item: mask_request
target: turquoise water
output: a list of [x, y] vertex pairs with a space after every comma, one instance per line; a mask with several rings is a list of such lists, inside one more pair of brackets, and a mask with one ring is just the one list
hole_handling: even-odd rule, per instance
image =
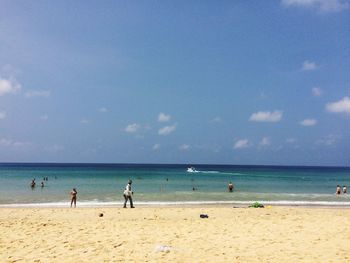
[[[74, 186], [78, 191], [78, 205], [119, 205], [123, 200], [122, 194], [128, 179], [133, 179], [134, 204], [212, 203], [249, 203], [255, 201], [261, 201], [274, 204], [314, 204], [337, 205], [350, 205], [350, 195], [335, 196], [336, 185], [350, 185], [350, 168], [330, 167], [291, 167], [269, 166], [234, 166], [212, 165], [195, 165], [197, 173], [186, 173], [187, 165], [97, 164], [0, 164], [0, 205], [23, 206], [41, 205], [54, 206], [66, 206], [69, 201], [69, 193]], [[231, 181], [235, 184], [235, 189], [233, 193], [227, 192], [227, 184]], [[31, 190], [30, 183], [34, 177], [38, 186]], [[40, 183], [44, 177], [48, 177], [48, 182], [44, 181], [45, 187], [41, 188]]]

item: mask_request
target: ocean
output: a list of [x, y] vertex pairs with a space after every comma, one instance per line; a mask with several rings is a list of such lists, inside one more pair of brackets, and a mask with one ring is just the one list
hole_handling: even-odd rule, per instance
[[[249, 204], [256, 201], [266, 204], [309, 205], [350, 206], [350, 194], [335, 195], [336, 185], [350, 185], [350, 168], [338, 167], [259, 166], [219, 165], [193, 165], [198, 172], [192, 173], [187, 172], [188, 165], [148, 164], [60, 164], [2, 163], [0, 167], [0, 207], [68, 207], [70, 203], [70, 198], [69, 194], [73, 187], [77, 188], [78, 194], [77, 206], [120, 206], [123, 201], [123, 191], [129, 179], [133, 180], [134, 201], [135, 205], [208, 204]], [[235, 187], [232, 193], [228, 192], [227, 185], [231, 180]], [[29, 184], [34, 177], [36, 181], [36, 187], [32, 189]], [[40, 186], [44, 177], [48, 177], [48, 181], [44, 181], [45, 187]]]

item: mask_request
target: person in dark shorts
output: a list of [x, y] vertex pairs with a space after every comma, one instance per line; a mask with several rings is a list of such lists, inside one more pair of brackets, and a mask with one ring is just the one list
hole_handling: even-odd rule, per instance
[[123, 195], [125, 200], [124, 205], [123, 207], [126, 208], [127, 201], [129, 200], [130, 202], [130, 208], [134, 208], [133, 203], [132, 197], [133, 193], [132, 189], [131, 188], [132, 180], [129, 180], [128, 183], [125, 188]]
[[74, 207], [76, 207], [77, 196], [77, 192], [76, 188], [72, 188], [74, 189], [70, 192], [71, 196], [71, 208], [74, 203]]
[[228, 190], [229, 192], [233, 192], [234, 186], [232, 182], [229, 182], [228, 186]]
[[36, 178], [34, 178], [31, 183], [30, 185], [32, 189], [34, 188], [36, 184], [35, 179]]
[[336, 191], [336, 195], [340, 195], [341, 193], [341, 189], [340, 185], [337, 185]]

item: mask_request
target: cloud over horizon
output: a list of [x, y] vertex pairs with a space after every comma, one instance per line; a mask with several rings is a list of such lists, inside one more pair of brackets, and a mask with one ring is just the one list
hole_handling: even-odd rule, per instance
[[140, 128], [140, 125], [136, 123], [132, 123], [134, 124], [130, 124], [125, 127], [124, 131], [128, 133], [133, 133], [137, 132]]
[[324, 13], [339, 12], [348, 9], [350, 6], [349, 2], [346, 0], [282, 0], [282, 5], [286, 7], [292, 7], [290, 6], [296, 7], [314, 9], [320, 12]]
[[241, 140], [237, 140], [236, 143], [235, 143], [233, 148], [236, 149], [241, 149], [248, 148], [252, 145], [251, 144], [248, 139], [239, 139]]
[[174, 131], [175, 131], [176, 127], [176, 125], [171, 125], [173, 126], [166, 126], [162, 128], [159, 129], [158, 134], [160, 135], [164, 135], [162, 136], [168, 135]]
[[335, 102], [327, 103], [326, 106], [326, 110], [333, 113], [341, 113], [350, 114], [350, 99], [349, 97], [345, 97], [340, 100]]
[[45, 121], [48, 120], [48, 115], [41, 115], [40, 117], [40, 121], [41, 120]]
[[267, 146], [271, 145], [271, 139], [267, 137], [263, 137], [259, 144], [261, 146]]
[[217, 122], [215, 123], [222, 122], [222, 118], [218, 116], [214, 117], [211, 121], [212, 122]]
[[90, 122], [90, 120], [86, 118], [84, 118], [80, 120], [80, 123], [85, 124], [89, 124]]
[[9, 79], [1, 78], [0, 76], [0, 96], [2, 96], [6, 94], [15, 94], [21, 90], [21, 85], [14, 79]]
[[8, 147], [11, 148], [16, 149], [31, 146], [32, 144], [33, 143], [27, 142], [18, 141], [14, 140], [5, 138], [0, 138], [0, 146]]
[[295, 138], [287, 138], [286, 141], [286, 143], [291, 144], [293, 144], [297, 142], [297, 139]]
[[303, 62], [301, 69], [303, 71], [311, 71], [316, 69], [317, 67], [315, 62], [312, 62], [307, 60]]
[[5, 119], [7, 115], [6, 111], [0, 111], [0, 120], [1, 120]]
[[51, 94], [52, 93], [48, 90], [30, 90], [32, 91], [28, 91], [25, 93], [25, 97], [27, 98], [44, 97], [46, 98], [50, 96]]
[[189, 150], [190, 148], [191, 147], [187, 144], [183, 144], [179, 146], [179, 149], [185, 151]]
[[161, 122], [166, 122], [170, 121], [171, 117], [170, 115], [167, 115], [163, 113], [160, 113], [158, 116], [158, 121]]
[[317, 87], [313, 87], [312, 90], [312, 92], [313, 96], [318, 97], [322, 96], [322, 92], [323, 93], [321, 88]]
[[315, 119], [305, 119], [299, 123], [301, 124], [299, 125], [306, 126], [313, 126], [317, 124], [317, 120]]
[[157, 150], [160, 149], [160, 144], [156, 143], [158, 144], [154, 144], [152, 148], [153, 150]]
[[278, 110], [276, 110], [272, 112], [268, 111], [260, 111], [252, 114], [249, 119], [250, 121], [261, 122], [279, 122], [281, 119], [283, 115], [283, 112]]
[[316, 145], [331, 146], [335, 145], [339, 140], [340, 140], [341, 136], [332, 134], [325, 136], [324, 137], [320, 139], [315, 142]]
[[104, 113], [109, 111], [108, 110], [106, 107], [102, 107], [98, 109], [98, 112]]

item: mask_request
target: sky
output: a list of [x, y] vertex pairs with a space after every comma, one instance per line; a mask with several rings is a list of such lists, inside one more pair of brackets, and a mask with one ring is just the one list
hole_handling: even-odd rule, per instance
[[350, 166], [350, 0], [192, 1], [18, 1], [0, 0], [0, 162], [56, 162], [217, 164]]

